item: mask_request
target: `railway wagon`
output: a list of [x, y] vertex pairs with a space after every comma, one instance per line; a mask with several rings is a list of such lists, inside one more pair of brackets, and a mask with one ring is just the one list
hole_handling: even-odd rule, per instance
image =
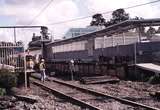
[[[76, 75], [94, 75], [99, 74], [101, 75], [108, 74], [116, 76], [123, 78], [126, 76], [126, 68], [130, 65], [137, 64], [135, 63], [159, 62], [160, 48], [160, 33], [159, 35], [160, 30], [159, 25], [160, 27], [160, 19], [145, 19], [141, 20], [127, 20], [118, 24], [113, 25], [101, 30], [83, 35], [72, 38], [66, 39], [60, 41], [49, 43], [45, 45], [45, 57], [50, 71], [58, 71], [65, 74], [70, 72], [69, 68], [68, 63], [71, 59], [75, 60]], [[153, 30], [152, 26], [156, 27], [157, 30], [151, 32], [151, 28]]]

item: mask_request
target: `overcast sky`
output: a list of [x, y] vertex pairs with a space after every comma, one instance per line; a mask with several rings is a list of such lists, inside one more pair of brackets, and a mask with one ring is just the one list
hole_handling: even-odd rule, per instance
[[[109, 11], [117, 9], [136, 5], [149, 2], [152, 1], [156, 1], [154, 0], [53, 0], [53, 1], [45, 11], [39, 16], [35, 19], [35, 16], [40, 12], [42, 8], [47, 5], [50, 0], [0, 0], [0, 20], [1, 20], [0, 24], [1, 26], [12, 25], [30, 25], [31, 22], [34, 18], [34, 21], [31, 25], [44, 25], [48, 26], [55, 38], [62, 38], [64, 33], [70, 28], [73, 27], [84, 27], [90, 24], [91, 18], [84, 19], [76, 21], [53, 25], [55, 23], [72, 19], [86, 16]], [[160, 2], [156, 2], [158, 3], [155, 3], [139, 7], [126, 10], [126, 12], [130, 14], [131, 17], [139, 16], [145, 18], [160, 18]], [[32, 36], [32, 34], [31, 30], [29, 30], [19, 29], [18, 31], [17, 29], [17, 34], [18, 40], [21, 40], [26, 42], [30, 40]], [[4, 39], [8, 41], [10, 41], [14, 39], [10, 37], [13, 35], [13, 30], [4, 29], [2, 30], [1, 28], [0, 33], [0, 40]], [[107, 20], [111, 17], [111, 13], [110, 13], [103, 15]]]

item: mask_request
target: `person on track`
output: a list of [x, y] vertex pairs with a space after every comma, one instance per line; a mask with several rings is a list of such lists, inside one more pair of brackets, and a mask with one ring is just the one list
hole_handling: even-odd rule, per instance
[[41, 75], [41, 81], [43, 81], [44, 82], [46, 77], [45, 70], [45, 63], [44, 59], [41, 59], [41, 61], [39, 65], [39, 67]]
[[71, 59], [69, 63], [69, 67], [71, 74], [71, 80], [75, 79], [73, 78], [75, 70], [75, 64], [73, 63], [75, 63], [73, 59], [72, 60]]

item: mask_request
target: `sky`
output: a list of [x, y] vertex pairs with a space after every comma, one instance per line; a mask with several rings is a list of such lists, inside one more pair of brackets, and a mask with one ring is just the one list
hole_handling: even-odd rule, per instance
[[[61, 39], [68, 29], [74, 27], [85, 27], [89, 25], [92, 18], [90, 17], [88, 18], [75, 21], [62, 23], [60, 24], [56, 24], [54, 23], [65, 21], [72, 19], [79, 18], [87, 16], [91, 16], [97, 13], [101, 13], [115, 10], [119, 8], [123, 8], [140, 4], [150, 2], [156, 0], [51, 0], [38, 0], [0, 0], [0, 21], [1, 19], [0, 25], [2, 26], [25, 25], [44, 25], [48, 27], [51, 33], [55, 39]], [[131, 17], [140, 16], [138, 17], [149, 18], [160, 18], [160, 2], [156, 2], [158, 3], [155, 3], [143, 6], [125, 10], [126, 12], [130, 14]], [[38, 34], [39, 33], [39, 29], [18, 29], [16, 30], [17, 40], [25, 41], [24, 42], [26, 43], [30, 41], [32, 37], [33, 32], [34, 32]], [[0, 40], [13, 41], [13, 29], [0, 29]], [[103, 14], [104, 18], [108, 21], [111, 17], [111, 13], [106, 13], [108, 14]], [[39, 15], [37, 14], [49, 3], [51, 4]]]

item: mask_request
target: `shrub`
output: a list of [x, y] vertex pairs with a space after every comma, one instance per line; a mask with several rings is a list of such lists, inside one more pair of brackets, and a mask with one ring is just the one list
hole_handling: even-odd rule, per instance
[[0, 87], [7, 89], [5, 90], [7, 91], [11, 89], [11, 88], [16, 86], [17, 84], [17, 75], [14, 73], [13, 73], [10, 71], [6, 69], [1, 69], [0, 72]]
[[150, 84], [159, 84], [160, 82], [160, 76], [159, 76], [153, 75], [155, 76], [151, 76], [148, 81]]
[[0, 88], [0, 96], [4, 96], [6, 94], [6, 90], [4, 88]]

